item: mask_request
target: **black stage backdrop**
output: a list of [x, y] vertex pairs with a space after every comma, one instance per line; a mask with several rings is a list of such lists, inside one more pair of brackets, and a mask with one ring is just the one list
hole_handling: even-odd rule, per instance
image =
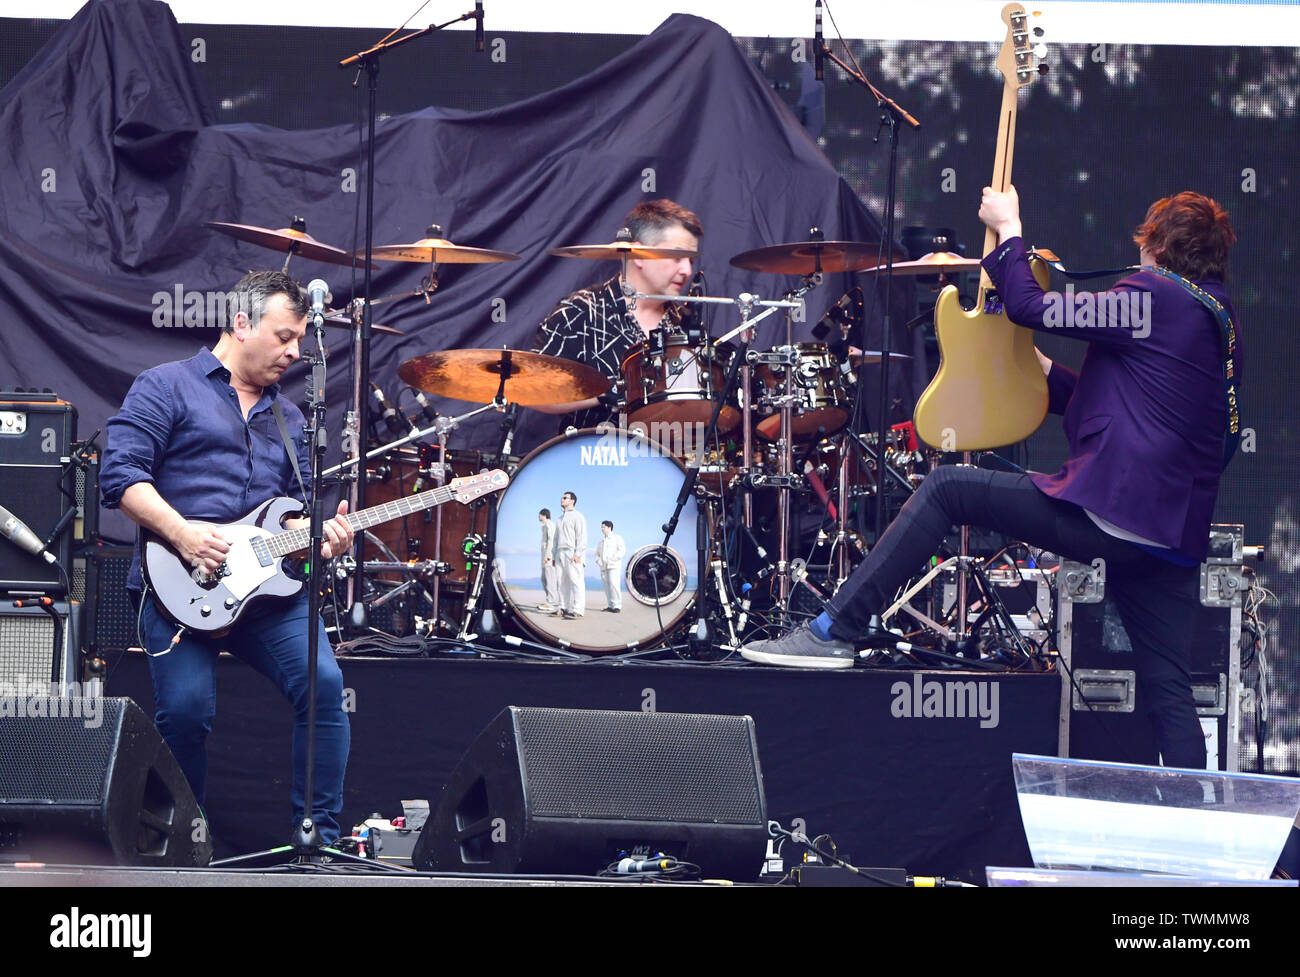
[[[431, 306], [412, 300], [376, 309], [376, 319], [408, 331], [400, 344], [377, 337], [372, 378], [394, 394], [397, 362], [427, 350], [528, 342], [531, 331], [556, 298], [608, 270], [541, 256], [544, 247], [609, 237], [641, 191], [642, 169], [656, 169], [655, 195], [673, 196], [700, 212], [706, 224], [703, 266], [714, 294], [752, 287], [770, 296], [793, 281], [728, 273], [727, 259], [738, 250], [801, 236], [817, 220], [831, 233], [873, 234], [883, 209], [887, 157], [873, 102], [829, 65], [824, 87], [813, 81], [806, 39], [730, 37], [705, 21], [679, 15], [650, 37], [488, 31], [489, 53], [476, 56], [463, 32], [424, 38], [386, 57], [380, 77], [380, 154], [376, 243], [412, 240], [436, 220], [456, 242], [523, 252], [517, 266], [447, 271]], [[211, 330], [154, 328], [151, 299], [158, 290], [224, 288], [249, 267], [277, 266], [277, 256], [205, 231], [207, 218], [282, 226], [299, 213], [322, 241], [352, 248], [362, 180], [359, 130], [366, 93], [335, 62], [381, 37], [375, 30], [176, 24], [161, 3], [92, 2], [73, 22], [10, 19], [0, 23], [0, 114], [6, 179], [0, 187], [0, 385], [51, 386], [79, 406], [85, 435], [112, 413], [136, 371], [214, 342]], [[1255, 438], [1229, 467], [1216, 515], [1270, 548], [1260, 576], [1280, 600], [1266, 611], [1266, 769], [1300, 770], [1300, 426], [1290, 373], [1300, 354], [1286, 282], [1297, 247], [1292, 136], [1300, 109], [1300, 49], [1116, 44], [1115, 21], [1097, 23], [1097, 44], [1057, 45], [1047, 36], [1051, 72], [1021, 95], [1015, 171], [1029, 235], [1079, 267], [1110, 267], [1134, 260], [1128, 236], [1152, 199], [1188, 187], [1211, 194], [1228, 208], [1239, 234], [1229, 281], [1246, 336], [1244, 422]], [[1005, 27], [993, 14], [985, 43], [851, 40], [849, 47], [868, 75], [921, 120], [923, 129], [903, 134], [898, 219], [903, 224], [951, 227], [970, 251], [983, 239], [974, 211], [990, 172], [1001, 79], [992, 66]], [[1033, 468], [1052, 470], [1064, 454], [1060, 425], [1050, 418], [1023, 453]], [[333, 339], [330, 430], [337, 436], [348, 358], [342, 333]], [[325, 277], [340, 298], [349, 291], [348, 271], [294, 259], [297, 278]], [[415, 286], [419, 270], [388, 264], [379, 276], [376, 295]], [[1077, 366], [1082, 346], [1044, 336], [1045, 352]], [[550, 423], [529, 412], [524, 449], [545, 435]], [[847, 284], [833, 278], [815, 299], [810, 319]], [[903, 282], [902, 297], [918, 311], [930, 288]], [[491, 321], [492, 298], [505, 298], [507, 322]], [[106, 523], [119, 536], [131, 531], [120, 517]], [[485, 436], [457, 431], [456, 447]], [[895, 339], [910, 350], [917, 333]], [[358, 192], [343, 189], [350, 169]]]
[[[364, 188], [355, 123], [295, 132], [254, 124], [219, 125], [188, 45], [166, 5], [145, 0], [108, 0], [83, 7], [0, 93], [5, 168], [18, 175], [0, 190], [6, 234], [0, 252], [0, 302], [8, 309], [10, 364], [0, 380], [49, 386], [78, 405], [84, 429], [103, 425], [140, 371], [160, 362], [186, 357], [217, 334], [199, 318], [183, 316], [173, 296], [224, 291], [250, 267], [277, 267], [277, 256], [205, 229], [208, 219], [284, 228], [295, 214], [308, 216], [308, 232], [323, 242], [352, 243]], [[393, 391], [400, 362], [429, 350], [493, 347], [531, 348], [538, 323], [561, 296], [611, 274], [615, 266], [547, 257], [548, 246], [612, 240], [625, 213], [640, 200], [666, 195], [698, 211], [705, 226], [701, 262], [712, 294], [778, 293], [798, 279], [738, 271], [727, 264], [729, 256], [766, 243], [804, 239], [814, 224], [830, 239], [877, 240], [879, 225], [725, 31], [708, 21], [676, 14], [655, 32], [583, 77], [552, 91], [480, 113], [430, 107], [381, 121], [377, 135], [375, 243], [421, 239], [432, 222], [458, 243], [517, 252], [524, 260], [505, 264], [443, 267], [432, 302], [377, 307], [375, 321], [398, 324], [405, 338], [377, 337], [371, 348], [372, 379]], [[339, 332], [331, 352], [330, 429], [336, 434], [349, 392], [346, 334]], [[427, 267], [398, 263], [379, 266], [371, 293], [377, 297], [413, 288]], [[290, 268], [299, 278], [326, 277], [339, 303], [351, 290], [349, 271], [297, 260]], [[808, 305], [813, 322], [847, 289], [846, 275], [831, 275]], [[488, 448], [499, 425], [491, 418], [461, 430], [458, 444]], [[530, 412], [516, 448], [555, 434], [555, 421]], [[759, 346], [776, 343], [781, 319], [772, 315], [759, 327]], [[739, 320], [719, 313], [713, 327], [719, 334]], [[293, 392], [301, 389], [301, 364], [284, 381]]]

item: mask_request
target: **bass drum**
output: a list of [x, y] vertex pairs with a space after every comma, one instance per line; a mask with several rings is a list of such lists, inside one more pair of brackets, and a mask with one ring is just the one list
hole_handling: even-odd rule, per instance
[[[498, 502], [494, 582], [519, 623], [544, 643], [587, 652], [618, 652], [656, 646], [684, 618], [694, 601], [698, 583], [695, 565], [697, 506], [687, 503], [666, 554], [659, 545], [684, 477], [684, 467], [654, 441], [636, 432], [609, 427], [571, 431], [540, 446], [524, 458]], [[539, 511], [547, 508], [557, 525], [564, 514], [560, 498], [569, 492], [578, 500], [567, 521], [579, 516], [586, 534], [581, 568], [566, 581], [558, 571], [554, 585], [586, 594], [573, 606], [583, 614], [571, 618], [547, 611]], [[624, 544], [624, 558], [606, 581], [594, 558], [605, 520]], [[606, 587], [616, 583], [622, 607], [618, 614], [607, 611]]]

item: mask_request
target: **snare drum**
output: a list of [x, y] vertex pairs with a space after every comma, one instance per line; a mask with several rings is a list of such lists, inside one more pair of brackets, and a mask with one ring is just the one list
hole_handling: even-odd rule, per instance
[[[495, 577], [497, 589], [522, 625], [545, 643], [591, 652], [623, 651], [656, 645], [689, 613], [698, 584], [694, 561], [683, 560], [681, 553], [695, 554], [697, 510], [693, 504], [686, 507], [666, 552], [661, 549], [663, 530], [684, 477], [684, 468], [654, 441], [638, 433], [610, 427], [569, 432], [542, 445], [524, 458], [498, 502]], [[575, 511], [584, 518], [586, 541], [579, 574], [568, 581], [569, 587], [581, 579], [586, 593], [582, 616], [572, 619], [549, 613], [539, 567], [542, 559], [539, 511], [546, 507], [557, 524], [564, 514], [559, 501], [566, 491], [576, 495]], [[603, 539], [601, 524], [605, 519], [613, 523], [613, 532], [623, 539], [625, 554], [620, 566], [603, 571], [595, 563], [595, 547]], [[616, 585], [621, 592], [621, 612], [608, 612], [607, 588]]]
[[[734, 350], [727, 342], [716, 347], [707, 340], [692, 344], [685, 335], [655, 330], [647, 341], [624, 360], [621, 369], [624, 382], [629, 421], [651, 425], [658, 423], [707, 424], [712, 414], [715, 396], [721, 393], [725, 380], [725, 369]], [[731, 431], [739, 422], [741, 416], [734, 405], [724, 405], [719, 417], [718, 429], [723, 432]]]
[[[849, 419], [851, 400], [842, 383], [839, 359], [822, 344], [800, 343], [794, 345], [796, 364], [793, 369], [793, 405], [792, 434], [797, 439], [816, 438], [842, 429]], [[782, 365], [760, 365], [755, 372], [762, 384], [759, 402], [773, 412], [755, 425], [755, 430], [764, 439], [775, 440], [780, 437], [781, 415], [779, 407], [780, 398], [784, 396], [787, 367]]]

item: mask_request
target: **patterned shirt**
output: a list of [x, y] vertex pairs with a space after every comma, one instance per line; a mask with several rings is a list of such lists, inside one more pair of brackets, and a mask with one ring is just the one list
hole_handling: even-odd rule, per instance
[[[645, 335], [634, 315], [628, 310], [616, 275], [602, 284], [580, 290], [560, 301], [556, 308], [540, 325], [534, 351], [575, 361], [591, 366], [613, 382], [620, 379], [622, 361], [645, 340]], [[614, 413], [608, 407], [599, 406], [565, 416], [560, 426], [591, 427], [610, 419]], [[659, 326], [676, 329], [681, 317], [680, 306], [668, 306]]]

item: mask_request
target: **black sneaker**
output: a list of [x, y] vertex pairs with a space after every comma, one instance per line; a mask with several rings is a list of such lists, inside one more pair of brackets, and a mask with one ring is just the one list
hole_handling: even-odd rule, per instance
[[778, 638], [753, 641], [742, 647], [741, 654], [745, 659], [764, 664], [808, 668], [834, 669], [853, 668], [857, 652], [852, 644], [833, 638], [828, 641], [821, 640], [806, 626], [802, 626]]

